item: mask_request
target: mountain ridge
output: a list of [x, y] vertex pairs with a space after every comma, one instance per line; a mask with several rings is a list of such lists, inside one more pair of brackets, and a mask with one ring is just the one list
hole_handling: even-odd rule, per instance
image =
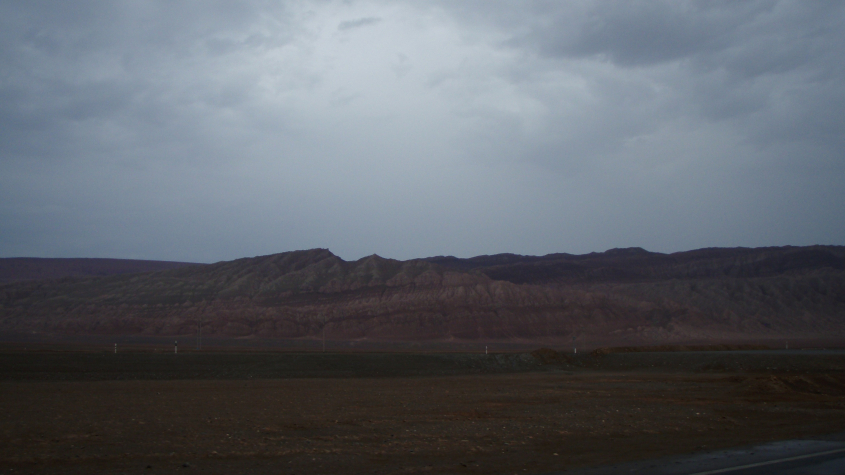
[[831, 337], [845, 337], [845, 246], [812, 246], [767, 248], [712, 248], [668, 254], [653, 253], [635, 247], [581, 255], [559, 253], [544, 256], [494, 255], [462, 259], [446, 256], [401, 261], [373, 255], [347, 262], [325, 249], [297, 251], [142, 273], [0, 284], [0, 331], [69, 334], [190, 335], [202, 324], [203, 334], [232, 337], [316, 338], [325, 331], [335, 339], [424, 340], [570, 341], [588, 335], [631, 344], [685, 341]]

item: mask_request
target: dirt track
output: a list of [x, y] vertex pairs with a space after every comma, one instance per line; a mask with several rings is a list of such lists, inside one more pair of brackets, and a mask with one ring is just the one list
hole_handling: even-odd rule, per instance
[[[818, 434], [845, 430], [845, 375], [836, 368], [786, 372], [671, 372], [652, 369], [602, 370], [546, 365], [515, 373], [437, 376], [347, 377], [268, 379], [182, 379], [177, 371], [168, 380], [141, 378], [133, 380], [57, 381], [57, 374], [87, 374], [84, 367], [67, 364], [62, 371], [41, 371], [39, 378], [10, 377], [35, 371], [56, 355], [42, 354], [23, 359], [30, 370], [12, 371], [10, 359], [2, 359], [3, 380], [0, 384], [0, 467], [4, 473], [481, 473], [535, 473]], [[369, 363], [390, 366], [396, 355], [383, 354]], [[662, 355], [668, 361], [690, 355]]]

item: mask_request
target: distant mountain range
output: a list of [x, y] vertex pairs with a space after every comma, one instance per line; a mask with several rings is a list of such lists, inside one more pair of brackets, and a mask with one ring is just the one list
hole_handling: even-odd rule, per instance
[[371, 256], [348, 263], [325, 249], [290, 252], [205, 265], [143, 261], [55, 259], [34, 273], [25, 266], [17, 277], [5, 259], [0, 259], [0, 275], [4, 279], [43, 278], [0, 285], [0, 332], [68, 334], [193, 335], [201, 322], [204, 335], [225, 337], [318, 338], [356, 340], [567, 342], [589, 341], [618, 344], [815, 339], [845, 339], [845, 247], [837, 246], [762, 248], [713, 248], [670, 254], [652, 253], [636, 247], [583, 255], [553, 254], [544, 256], [496, 255], [464, 259], [442, 256], [404, 261]]
[[0, 258], [0, 284], [15, 281], [57, 279], [67, 277], [87, 277], [104, 276], [129, 273], [151, 272], [176, 268], [196, 264], [180, 262], [95, 258], [27, 258]]

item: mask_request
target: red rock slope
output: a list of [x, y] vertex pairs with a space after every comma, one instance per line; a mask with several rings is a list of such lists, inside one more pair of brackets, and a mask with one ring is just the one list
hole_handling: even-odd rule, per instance
[[0, 331], [82, 334], [127, 334], [166, 335], [193, 334], [201, 321], [204, 335], [286, 338], [316, 337], [324, 331], [332, 339], [543, 341], [569, 342], [583, 338], [615, 344], [798, 338], [839, 338], [845, 336], [845, 247], [819, 246], [751, 249], [708, 249], [672, 254], [650, 253], [641, 249], [623, 249], [579, 256], [558, 254], [539, 257], [510, 255], [482, 256], [470, 259], [443, 257], [405, 261], [385, 259], [375, 255], [348, 263], [324, 249], [292, 252], [157, 272], [49, 282], [26, 282], [0, 286]]

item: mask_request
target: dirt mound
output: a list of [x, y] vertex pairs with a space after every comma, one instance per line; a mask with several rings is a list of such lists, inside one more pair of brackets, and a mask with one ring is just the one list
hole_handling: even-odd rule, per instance
[[740, 351], [763, 350], [771, 350], [772, 348], [766, 345], [751, 345], [753, 344], [742, 345], [718, 344], [720, 345], [667, 345], [649, 346], [627, 347], [613, 347], [599, 348], [593, 351], [594, 354], [599, 355], [618, 353], [653, 352], [679, 352], [702, 351]]
[[737, 391], [746, 396], [769, 396], [773, 394], [792, 395], [817, 395], [839, 397], [845, 396], [845, 375], [838, 375], [823, 374], [819, 375], [773, 375], [748, 378], [738, 386]]
[[36, 352], [0, 353], [0, 384], [4, 381], [104, 381], [127, 380], [233, 380], [297, 378], [352, 378], [357, 377], [376, 378], [503, 374], [537, 371], [541, 365], [531, 355], [523, 353], [386, 353], [250, 352], [208, 353], [187, 351], [183, 353], [122, 352], [117, 354], [106, 352]]
[[541, 348], [531, 352], [531, 356], [532, 356], [543, 365], [554, 364], [558, 364], [563, 363], [567, 361], [566, 357], [563, 354], [551, 349], [547, 348]]

